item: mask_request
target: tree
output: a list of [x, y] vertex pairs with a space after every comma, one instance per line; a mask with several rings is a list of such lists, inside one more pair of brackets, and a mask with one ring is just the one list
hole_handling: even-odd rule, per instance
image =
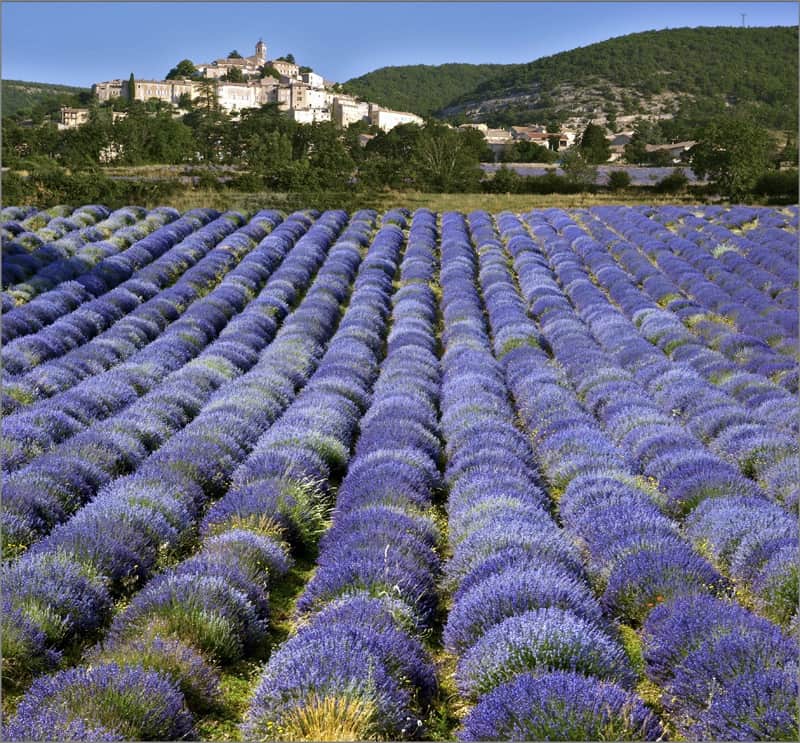
[[312, 184], [324, 190], [343, 190], [348, 188], [352, 176], [355, 169], [355, 164], [337, 129], [333, 123], [316, 123], [306, 128], [308, 136], [308, 159]]
[[453, 130], [429, 120], [423, 129], [413, 156], [412, 164], [416, 175], [421, 185], [435, 192], [445, 193], [474, 191], [478, 189], [482, 175], [479, 156], [470, 140], [458, 130]]
[[135, 80], [133, 72], [131, 72], [129, 77], [128, 86], [128, 101], [133, 101], [135, 98]]
[[493, 177], [484, 184], [485, 190], [494, 193], [516, 193], [520, 191], [522, 186], [522, 177], [514, 170], [510, 169], [503, 164], [495, 173]]
[[299, 67], [299, 72], [300, 74], [313, 73], [313, 69], [309, 66], [304, 65]]
[[584, 158], [589, 163], [594, 164], [598, 164], [607, 162], [611, 154], [610, 145], [605, 136], [605, 131], [603, 127], [592, 123], [589, 123], [584, 131], [580, 141], [579, 147]]
[[561, 160], [561, 167], [568, 182], [572, 184], [578, 184], [588, 186], [593, 186], [597, 177], [597, 169], [595, 164], [588, 161], [584, 155], [582, 149], [578, 146], [573, 146], [564, 151]]
[[234, 67], [230, 67], [225, 75], [223, 75], [221, 79], [224, 81], [235, 83], [240, 83], [245, 82], [245, 78], [240, 68]]
[[242, 59], [242, 55], [235, 49], [234, 50], [230, 52], [227, 56], [228, 59]]
[[204, 109], [208, 111], [213, 111], [218, 109], [217, 81], [211, 78], [205, 78], [200, 80], [198, 85], [199, 89], [199, 94], [196, 99], [195, 107]]
[[[506, 162], [512, 162], [529, 163], [540, 162], [553, 163], [557, 158], [556, 153], [550, 149], [534, 142], [526, 141], [517, 141], [507, 150], [503, 154], [502, 160]], [[556, 145], [559, 137], [555, 136]]]
[[634, 122], [633, 127], [634, 131], [630, 141], [624, 148], [624, 157], [626, 162], [632, 164], [643, 164], [649, 162], [651, 154], [647, 151], [646, 146], [652, 144], [660, 144], [663, 140], [658, 123], [652, 122], [638, 117]]
[[672, 173], [659, 180], [654, 186], [654, 190], [658, 193], [678, 193], [684, 191], [688, 185], [689, 181], [687, 176], [683, 169], [679, 168], [675, 168]]
[[281, 77], [280, 73], [271, 65], [266, 64], [261, 67], [260, 72], [260, 78], [271, 77], [277, 79]]
[[178, 107], [183, 110], [187, 111], [191, 111], [193, 107], [193, 99], [190, 93], [184, 92], [179, 96], [178, 103]]
[[168, 72], [165, 79], [195, 78], [198, 74], [198, 70], [190, 59], [183, 59], [174, 67]]
[[732, 200], [740, 200], [751, 191], [760, 176], [768, 170], [770, 162], [771, 144], [767, 133], [751, 119], [727, 116], [713, 119], [702, 129], [697, 143], [690, 151], [690, 166], [700, 178], [708, 177], [717, 187], [722, 195]]

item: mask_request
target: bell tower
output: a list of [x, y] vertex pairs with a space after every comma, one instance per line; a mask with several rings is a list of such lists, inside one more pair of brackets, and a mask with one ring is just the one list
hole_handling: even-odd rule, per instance
[[264, 64], [267, 58], [267, 49], [265, 44], [261, 38], [257, 43], [255, 49], [256, 54], [255, 55], [259, 63]]

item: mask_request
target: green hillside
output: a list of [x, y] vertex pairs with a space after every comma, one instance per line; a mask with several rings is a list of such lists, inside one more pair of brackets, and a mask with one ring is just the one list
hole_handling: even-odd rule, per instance
[[62, 105], [77, 105], [82, 102], [86, 102], [91, 93], [89, 89], [62, 85], [14, 80], [2, 80], [1, 96], [2, 116], [14, 115], [22, 111], [43, 107], [49, 110], [56, 108]]
[[[472, 120], [498, 120], [509, 112], [518, 122], [535, 113], [538, 120], [588, 107], [587, 114], [613, 106], [618, 114], [649, 113], [652, 104], [688, 109], [699, 115], [715, 112], [729, 106], [749, 106], [767, 126], [796, 130], [798, 106], [798, 29], [794, 27], [743, 28], [733, 27], [671, 29], [630, 34], [522, 64], [508, 65], [468, 88], [467, 70], [488, 72], [492, 66], [461, 65], [386, 67], [356, 79], [359, 94], [366, 98], [379, 92], [387, 102], [402, 109], [425, 113], [461, 85], [464, 89], [439, 107], [436, 114], [463, 115]], [[465, 68], [465, 76], [458, 80], [459, 68]], [[415, 96], [422, 96], [415, 106]]]
[[423, 65], [384, 67], [348, 81], [343, 86], [346, 91], [363, 99], [394, 109], [414, 112], [426, 117], [441, 109], [452, 101], [471, 91], [484, 82], [511, 71], [516, 65], [486, 64], [481, 65], [452, 63], [437, 66]]

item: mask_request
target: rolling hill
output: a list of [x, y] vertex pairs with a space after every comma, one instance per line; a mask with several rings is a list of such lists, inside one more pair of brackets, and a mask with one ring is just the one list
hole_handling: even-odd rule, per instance
[[603, 116], [683, 112], [699, 116], [734, 106], [748, 106], [765, 124], [775, 128], [796, 129], [798, 102], [798, 29], [794, 27], [742, 28], [732, 27], [676, 28], [631, 34], [516, 65], [458, 65], [387, 67], [347, 82], [345, 87], [370, 100], [419, 113], [494, 123], [520, 123], [531, 117], [539, 121], [581, 115], [589, 119]]
[[427, 116], [435, 113], [451, 102], [472, 91], [488, 81], [511, 72], [516, 65], [451, 63], [436, 66], [426, 65], [394, 66], [384, 67], [348, 81], [343, 86], [346, 91], [359, 97], [398, 110], [412, 111], [422, 116]]

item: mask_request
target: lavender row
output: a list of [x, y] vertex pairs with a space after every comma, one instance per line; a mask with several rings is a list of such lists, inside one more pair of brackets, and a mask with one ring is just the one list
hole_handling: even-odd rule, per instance
[[[143, 394], [176, 367], [174, 354], [163, 355], [158, 352], [166, 348], [162, 331], [171, 336], [175, 329], [186, 330], [186, 322], [177, 322], [167, 331], [166, 319], [178, 320], [177, 303], [191, 300], [191, 294], [186, 294], [185, 285], [160, 293], [151, 281], [142, 280], [137, 289], [138, 295], [124, 289], [105, 308], [106, 318], [119, 320], [116, 326], [123, 339], [133, 332], [147, 330], [155, 337], [129, 361], [105, 372], [86, 363], [79, 367], [84, 380], [76, 379], [77, 375], [62, 375], [67, 388], [50, 399], [45, 398], [26, 406], [16, 405], [19, 410], [4, 419], [3, 429], [8, 448], [3, 469], [14, 469], [42, 454], [81, 429], [84, 417], [94, 422], [112, 415], [136, 397]], [[233, 267], [274, 224], [265, 216], [231, 236], [233, 228], [226, 219], [223, 224], [204, 228], [189, 245], [182, 247], [155, 271], [164, 273], [170, 268], [176, 272], [187, 265], [181, 254], [185, 251], [198, 256], [213, 249], [212, 263], [219, 264], [205, 280], [213, 280], [221, 267]], [[91, 360], [94, 347], [111, 348], [110, 360], [117, 358], [112, 345], [115, 333], [113, 329], [95, 343], [78, 348], [66, 361], [80, 360], [83, 348]], [[6, 398], [26, 390], [25, 386], [12, 382], [3, 386]], [[45, 378], [50, 368], [44, 365], [33, 370], [32, 377]], [[208, 270], [201, 268], [186, 277], [197, 280]], [[101, 320], [96, 312], [89, 312], [85, 317], [99, 324]], [[192, 317], [202, 302], [190, 309], [183, 319]], [[123, 311], [139, 309], [135, 315], [124, 316]], [[150, 295], [146, 308], [136, 305]], [[98, 391], [102, 406], [95, 402]], [[146, 320], [152, 320], [154, 327], [147, 326]], [[160, 327], [153, 318], [161, 319]], [[113, 394], [103, 395], [103, 389]]]
[[[684, 516], [702, 503], [697, 513], [722, 512], [730, 508], [743, 493], [754, 514], [740, 532], [726, 534], [707, 532], [701, 535], [694, 531], [689, 535], [696, 544], [704, 543], [712, 551], [741, 549], [736, 565], [745, 564], [759, 554], [756, 570], [759, 576], [756, 598], [762, 611], [782, 622], [788, 621], [794, 611], [791, 596], [796, 593], [796, 575], [787, 563], [785, 545], [775, 543], [773, 529], [776, 523], [787, 529], [791, 520], [783, 509], [767, 500], [750, 481], [734, 470], [730, 464], [703, 450], [697, 439], [660, 409], [636, 382], [635, 378], [603, 352], [562, 292], [547, 261], [531, 238], [519, 233], [507, 246], [513, 255], [524, 297], [548, 344], [564, 367], [571, 381], [582, 396], [585, 405], [596, 415], [635, 471], [655, 480], [662, 492], [659, 499], [665, 512], [674, 516]], [[545, 253], [565, 253], [565, 239], [556, 237], [555, 229], [542, 218], [530, 214], [526, 218]], [[591, 287], [569, 263], [554, 261], [569, 292]], [[750, 584], [730, 563], [730, 574], [745, 587]], [[638, 344], [632, 343], [628, 353], [636, 359]], [[570, 436], [568, 445], [589, 440]], [[587, 319], [593, 323], [603, 313], [596, 313]], [[753, 532], [748, 540], [741, 542], [747, 530]], [[797, 540], [796, 525], [789, 539]], [[592, 461], [592, 455], [587, 452], [586, 461]]]
[[77, 208], [68, 218], [56, 218], [47, 242], [34, 233], [26, 232], [24, 227], [17, 222], [9, 221], [0, 225], [0, 234], [2, 238], [2, 286], [6, 287], [20, 283], [51, 262], [72, 256], [86, 244], [108, 238], [115, 229], [123, 225], [122, 218], [128, 214], [118, 209], [114, 217], [108, 208], [96, 204]]
[[[64, 300], [64, 296], [52, 295], [49, 291], [63, 283], [81, 290], [82, 284], [71, 285], [69, 281], [90, 273], [98, 265], [102, 270], [102, 262], [106, 259], [117, 257], [137, 242], [151, 236], [153, 232], [179, 220], [181, 214], [170, 207], [160, 207], [150, 213], [140, 207], [127, 207], [116, 212], [112, 223], [116, 228], [108, 238], [96, 241], [80, 250], [77, 255], [68, 255], [45, 266], [26, 282], [11, 286], [2, 293], [4, 311], [21, 310], [32, 300], [41, 300], [43, 292]], [[197, 210], [188, 211], [182, 219], [193, 221], [196, 228], [199, 218], [204, 223], [209, 221], [210, 210]], [[35, 322], [36, 318], [23, 312], [21, 316]], [[34, 315], [48, 312], [46, 308]], [[24, 238], [20, 236], [16, 242], [21, 242]], [[113, 269], [115, 261], [109, 264]]]
[[[643, 284], [643, 288], [658, 302], [677, 314], [690, 328], [739, 366], [766, 375], [780, 375], [782, 385], [795, 392], [797, 388], [797, 359], [791, 357], [791, 349], [786, 339], [797, 334], [795, 312], [783, 310], [771, 300], [761, 299], [761, 309], [768, 308], [773, 316], [783, 321], [784, 327], [777, 327], [749, 309], [729, 300], [729, 296], [688, 264], [662, 248], [644, 258], [649, 262], [657, 257], [659, 267], [665, 272], [656, 271], [657, 277]], [[680, 298], [688, 280], [694, 281], [694, 300]], [[769, 344], [783, 344], [785, 353], [776, 353]], [[632, 233], [632, 242], [636, 245], [636, 233]], [[644, 271], [654, 272], [652, 266]], [[713, 306], [718, 312], [710, 311]]]
[[[32, 403], [65, 391], [88, 377], [93, 377], [123, 362], [154, 340], [192, 304], [213, 289], [238, 262], [241, 257], [231, 251], [231, 242], [239, 242], [243, 248], [252, 247], [250, 240], [259, 241], [261, 228], [252, 221], [233, 238], [216, 244], [214, 230], [203, 236], [203, 228], [143, 270], [144, 275], [137, 278], [134, 302], [142, 302], [90, 341], [84, 337], [81, 344], [59, 358], [38, 365], [4, 386], [5, 402], [14, 401], [16, 410], [32, 411]], [[268, 231], [281, 221], [279, 214], [262, 214], [257, 221]], [[172, 283], [165, 288], [158, 286], [164, 280]], [[110, 294], [126, 290], [123, 284]]]
[[[607, 245], [610, 256], [601, 250], [593, 250], [593, 257], [607, 290], [622, 311], [639, 329], [641, 335], [656, 345], [673, 360], [688, 364], [706, 379], [747, 406], [760, 420], [794, 432], [797, 424], [790, 402], [793, 398], [790, 392], [768, 378], [765, 374], [785, 376], [795, 366], [790, 359], [769, 360], [766, 365], [759, 363], [756, 368], [762, 373], [746, 372], [719, 351], [709, 348], [685, 326], [709, 322], [696, 304], [684, 303], [675, 313], [661, 308], [660, 303], [678, 289], [656, 276], [658, 270], [631, 245], [621, 240], [612, 245], [610, 231], [587, 211], [582, 216], [582, 221], [601, 245]], [[615, 268], [609, 257], [614, 258], [623, 269]]]
[[95, 298], [83, 302], [73, 310], [64, 314], [48, 325], [37, 331], [17, 338], [4, 345], [2, 356], [7, 375], [6, 381], [31, 370], [43, 362], [56, 358], [85, 343], [129, 313], [144, 301], [150, 299], [177, 278], [182, 267], [180, 257], [195, 245], [214, 244], [245, 222], [238, 214], [230, 214], [196, 230], [197, 224], [190, 234], [182, 238], [177, 234], [169, 235], [164, 242], [166, 247], [153, 255], [119, 285]]
[[[764, 271], [781, 281], [796, 282], [798, 277], [796, 229], [794, 237], [789, 229], [790, 219], [776, 210], [767, 208], [734, 207], [716, 214], [703, 213], [699, 218], [690, 213], [683, 218], [677, 232], [688, 239], [694, 239], [694, 235], [698, 234], [698, 243], [722, 255], [732, 252], [738, 257], [728, 266], [738, 272], [737, 266], [743, 265], [738, 258], [745, 258], [750, 265], [759, 269], [751, 276], [741, 276], [746, 280], [764, 278]], [[734, 228], [743, 231], [741, 235], [733, 234]], [[744, 231], [748, 224], [752, 225]]]
[[[340, 227], [341, 216], [333, 213], [316, 225], [298, 244], [298, 254], [284, 266], [278, 266], [309, 223], [301, 214], [284, 222], [236, 267], [217, 288], [200, 301], [147, 348], [143, 365], [126, 364], [120, 373], [132, 378], [128, 400], [120, 397], [116, 416], [103, 421], [102, 410], [84, 410], [91, 424], [88, 429], [7, 478], [4, 517], [6, 528], [4, 535], [19, 548], [29, 544], [93, 496], [100, 486], [133, 469], [151, 452], [157, 449], [192, 420], [219, 387], [254, 366], [259, 353], [271, 340], [280, 321], [287, 312], [286, 295], [297, 295], [325, 256], [314, 237], [327, 245]], [[254, 292], [263, 287], [261, 300], [249, 301]], [[96, 395], [98, 386], [86, 383], [89, 392]], [[150, 391], [136, 400], [137, 390]]]
[[[641, 295], [627, 274], [618, 269], [599, 243], [585, 236], [569, 239], [569, 245], [592, 274], [591, 280], [614, 299], [628, 317], [632, 317], [639, 326], [638, 330], [613, 307], [606, 309], [607, 299], [594, 288], [583, 292], [584, 312], [603, 313], [602, 330], [595, 330], [595, 335], [623, 366], [631, 366], [628, 359], [635, 358], [631, 371], [637, 374], [664, 411], [678, 417], [717, 454], [737, 465], [743, 473], [759, 481], [770, 497], [792, 508], [796, 508], [798, 495], [796, 479], [790, 475], [800, 466], [796, 444], [797, 422], [792, 399], [786, 392], [753, 384], [747, 385], [749, 402], [765, 405], [751, 414], [746, 407], [679, 361], [670, 365], [656, 349], [641, 345], [641, 336], [649, 340], [656, 339], [673, 353], [686, 342], [691, 343], [691, 336], [670, 313], [663, 312]], [[639, 367], [649, 370], [640, 374]]]
[[[645, 621], [645, 657], [649, 678], [663, 686], [661, 700], [680, 734], [703, 739], [750, 739], [756, 729], [759, 738], [780, 739], [796, 725], [789, 702], [793, 691], [790, 673], [797, 652], [775, 626], [713, 595], [725, 593], [725, 583], [708, 563], [690, 550], [673, 523], [662, 515], [647, 492], [632, 474], [619, 452], [577, 402], [544, 353], [529, 342], [531, 330], [525, 328], [523, 307], [512, 291], [511, 278], [500, 251], [492, 249], [492, 260], [482, 260], [482, 277], [493, 277], [486, 283], [497, 298], [497, 307], [488, 306], [509, 351], [501, 356], [526, 423], [536, 430], [534, 446], [547, 478], [564, 490], [558, 506], [566, 530], [575, 535], [590, 555], [590, 570], [596, 583], [603, 588], [603, 608], [637, 627]], [[715, 608], [706, 628], [698, 624], [690, 641], [677, 648], [678, 637], [660, 637], [661, 651], [680, 653], [693, 647], [701, 652], [687, 658], [687, 670], [678, 676], [681, 688], [654, 667], [652, 627], [659, 622], [679, 622], [688, 602]], [[757, 649], [751, 649], [742, 641], [711, 669], [702, 664], [723, 648], [712, 629], [726, 614], [739, 617], [742, 632]], [[534, 265], [529, 252], [533, 246], [515, 217], [500, 215], [502, 235], [520, 264]], [[549, 287], [540, 273], [519, 270], [522, 286], [535, 286], [542, 298]], [[562, 358], [574, 353], [574, 336], [566, 343], [557, 332], [548, 336], [554, 351]], [[545, 312], [541, 328], [556, 327], [562, 320], [556, 306]], [[608, 401], [614, 393], [608, 382], [596, 381], [586, 393], [600, 393]], [[770, 690], [761, 681], [760, 670], [781, 668]], [[773, 667], [759, 655], [765, 645], [777, 652]], [[742, 703], [738, 683], [742, 682], [753, 696]], [[715, 680], [722, 685], [713, 704], [708, 703]], [[578, 364], [566, 366], [577, 377]]]
[[[607, 300], [601, 291], [590, 282], [588, 273], [573, 254], [550, 245], [544, 245], [558, 274], [569, 277], [571, 282], [566, 291], [578, 313], [586, 322], [604, 350], [623, 368], [630, 372], [666, 414], [683, 419], [686, 425], [697, 430], [700, 436], [707, 439], [709, 448], [721, 458], [735, 465], [748, 477], [763, 483], [763, 492], [790, 509], [797, 509], [798, 493], [797, 482], [791, 473], [797, 471], [800, 461], [795, 435], [746, 418], [745, 409], [725, 400], [726, 396], [695, 373], [681, 364], [672, 364], [658, 351], [643, 340], [635, 328]], [[578, 229], [567, 217], [555, 215], [551, 219], [562, 221], [564, 233]], [[726, 406], [715, 415], [709, 410], [722, 404]]]
[[[438, 533], [427, 513], [437, 474], [436, 400], [439, 386], [434, 334], [435, 302], [427, 282], [433, 271], [433, 216], [425, 211], [415, 213], [394, 304], [387, 354], [374, 388], [369, 412], [361, 419], [361, 429], [355, 453], [337, 495], [332, 525], [320, 541], [316, 573], [297, 602], [298, 612], [311, 615], [287, 642], [275, 649], [260, 678], [241, 732], [249, 739], [329, 739], [331, 735], [345, 735], [348, 739], [409, 738], [422, 732], [420, 718], [437, 690], [433, 668], [415, 632], [429, 624], [436, 603], [435, 582], [438, 561], [434, 548]], [[391, 275], [386, 274], [386, 299], [391, 294]]]
[[[213, 667], [230, 665], [266, 642], [269, 608], [267, 586], [286, 573], [291, 563], [285, 538], [291, 540], [291, 528], [283, 529], [263, 511], [257, 523], [228, 519], [230, 504], [239, 496], [235, 488], [208, 512], [201, 529], [204, 536], [201, 551], [151, 581], [136, 595], [129, 606], [115, 618], [105, 644], [89, 652], [90, 662], [116, 663], [108, 668], [135, 664], [142, 695], [153, 682], [141, 675], [142, 669], [158, 671], [164, 681], [177, 682], [191, 712], [204, 713], [217, 702], [221, 694]], [[321, 425], [332, 411], [320, 406], [331, 401], [331, 385], [340, 383], [349, 389], [351, 380], [341, 374], [348, 363], [357, 371], [364, 357], [353, 358], [352, 342], [366, 331], [375, 330], [375, 321], [369, 320], [380, 307], [376, 300], [376, 271], [385, 272], [387, 260], [399, 248], [398, 234], [381, 230], [365, 260], [361, 263], [350, 305], [320, 364], [301, 393], [273, 428], [296, 430], [300, 422], [307, 423], [309, 411], [325, 411], [318, 421]], [[72, 675], [62, 674], [65, 684], [38, 682], [19, 706], [25, 714], [17, 716], [10, 726], [13, 735], [28, 739], [42, 729], [42, 712], [67, 706], [69, 716], [88, 728], [102, 722], [85, 698], [76, 698], [71, 689], [78, 683]], [[331, 271], [312, 288], [305, 329], [310, 332], [314, 323], [329, 327], [347, 296], [360, 257], [358, 249], [344, 244], [330, 253], [340, 269]], [[185, 729], [166, 728], [165, 737], [183, 737]], [[351, 398], [342, 394], [343, 414], [350, 413]], [[383, 287], [385, 305], [391, 290], [391, 276]], [[159, 701], [149, 703], [154, 717], [164, 704]], [[125, 717], [116, 723], [123, 728], [136, 722]], [[375, 345], [380, 349], [381, 337], [379, 328]], [[40, 686], [48, 689], [46, 698], [39, 690]], [[318, 442], [309, 431], [311, 445]], [[249, 471], [245, 462], [238, 469]]]
[[[229, 275], [222, 284], [187, 311], [184, 316], [144, 350], [146, 357], [87, 381], [75, 389], [39, 406], [45, 409], [15, 416], [4, 422], [4, 431], [12, 443], [19, 440], [18, 460], [31, 453], [30, 439], [38, 427], [41, 432], [33, 442], [46, 452], [6, 478], [3, 516], [5, 547], [13, 553], [22, 550], [93, 497], [98, 488], [118, 476], [134, 470], [144, 458], [191, 420], [214, 389], [237, 369], [222, 354], [224, 365], [215, 371], [209, 357], [219, 353], [225, 344], [212, 342], [232, 316], [242, 311], [251, 295], [237, 279], [250, 265], [264, 263], [268, 274], [282, 258], [287, 247], [277, 235], [277, 252], [271, 240]], [[234, 235], [225, 249], [237, 260], [253, 244], [237, 242]], [[216, 382], [193, 379], [199, 371], [202, 380], [211, 372]], [[106, 389], [102, 382], [117, 381]], [[190, 363], [200, 353], [199, 363]], [[67, 439], [51, 449], [58, 439]], [[262, 237], [267, 231], [258, 227]]]
[[[97, 238], [87, 245], [74, 238], [68, 242], [63, 236], [58, 238], [60, 245], [45, 241], [35, 233], [21, 231], [12, 239], [3, 241], [3, 260], [17, 256], [29, 263], [42, 263], [27, 282], [7, 285], [1, 295], [4, 313], [28, 302], [39, 294], [65, 279], [73, 278], [87, 272], [103, 258], [112, 256], [129, 247], [137, 240], [143, 238], [174, 216], [171, 209], [167, 217], [158, 211], [149, 221], [147, 211], [140, 208], [125, 207], [115, 212], [105, 221], [106, 226], [102, 233], [94, 233], [89, 236]], [[63, 235], [63, 230], [58, 230], [53, 236]], [[75, 242], [80, 243], [71, 249]]]
[[[112, 212], [103, 206], [88, 205], [75, 210], [68, 218], [56, 218], [38, 232], [27, 232], [19, 223], [6, 223], [3, 240], [3, 284], [6, 288], [2, 294], [4, 312], [26, 302], [36, 295], [42, 287], [47, 288], [46, 278], [56, 275], [60, 269], [53, 270], [53, 263], [75, 276], [85, 272], [98, 262], [104, 253], [111, 255], [129, 246], [163, 224], [164, 214], [173, 215], [175, 211], [161, 206], [150, 213], [140, 207], [125, 207]], [[186, 215], [203, 214], [203, 210], [193, 210]], [[38, 272], [46, 268], [45, 272], [37, 277]], [[80, 260], [70, 260], [77, 256]]]
[[[735, 291], [739, 282], [723, 272], [728, 271], [759, 292], [773, 304], [773, 311], [796, 304], [796, 299], [791, 291], [792, 273], [797, 279], [797, 271], [784, 258], [786, 245], [781, 246], [782, 239], [791, 237], [779, 229], [775, 231], [782, 238], [776, 247], [752, 241], [750, 234], [735, 234], [732, 229], [741, 230], [743, 224], [755, 221], [759, 217], [746, 208], [747, 213], [741, 213], [740, 208], [734, 207], [720, 221], [701, 218], [683, 208], [673, 208], [668, 210], [671, 214], [660, 211], [647, 216], [659, 223], [664, 224], [683, 239], [690, 241], [703, 250], [706, 256], [704, 261], [706, 277], [714, 279], [718, 275]], [[674, 218], [679, 221], [669, 224]]]
[[[779, 379], [781, 384], [792, 392], [797, 392], [798, 369], [793, 340], [798, 334], [797, 324], [796, 289], [786, 289], [781, 296], [788, 297], [789, 308], [782, 309], [771, 297], [762, 297], [758, 304], [761, 311], [767, 313], [767, 319], [775, 318], [782, 327], [765, 327], [764, 322], [755, 317], [755, 324], [745, 333], [737, 332], [736, 326], [741, 313], [734, 304], [725, 304], [714, 284], [709, 282], [699, 294], [716, 297], [720, 303], [717, 308], [721, 314], [707, 311], [707, 306], [685, 300], [669, 301], [668, 307], [681, 317], [694, 332], [699, 334], [733, 361], [747, 370]], [[668, 279], [662, 275], [642, 286], [656, 301], [665, 302], [680, 294], [680, 290]], [[781, 344], [784, 353], [776, 354], [769, 345]], [[758, 338], [751, 334], [760, 329], [762, 337]], [[661, 297], [653, 296], [653, 289], [657, 290]], [[754, 318], [753, 313], [748, 311], [750, 319]], [[745, 294], [752, 294], [745, 289]]]
[[[138, 269], [158, 257], [205, 222], [197, 217], [181, 217], [177, 211], [171, 210], [149, 218], [148, 228], [142, 227], [143, 234], [136, 232], [136, 242], [118, 251], [112, 246], [112, 255], [102, 258], [88, 270], [78, 260], [78, 266], [74, 264], [75, 259], [68, 259], [63, 266], [60, 261], [44, 269], [48, 274], [36, 288], [36, 295], [23, 305], [15, 307], [5, 314], [2, 335], [3, 344], [20, 337], [34, 333], [49, 325], [84, 302], [97, 297], [113, 288], [128, 278]], [[93, 249], [102, 249], [103, 243], [93, 244]], [[127, 244], [121, 236], [122, 245]], [[163, 225], [155, 229], [158, 223]]]
[[171, 246], [154, 260], [140, 268], [122, 283], [98, 297], [85, 302], [40, 330], [15, 339], [4, 346], [2, 356], [3, 363], [10, 381], [42, 364], [86, 343], [176, 280], [185, 267], [184, 256], [190, 256], [193, 250], [207, 250], [236, 229], [231, 213], [228, 218], [220, 218], [202, 227]]
[[[502, 369], [493, 357], [476, 280], [476, 262], [463, 216], [444, 214], [442, 242], [442, 301], [445, 325], [443, 366], [442, 425], [446, 443], [449, 527], [453, 557], [445, 566], [446, 585], [456, 591], [444, 631], [445, 646], [458, 657], [455, 680], [462, 695], [476, 704], [465, 718], [459, 737], [466, 740], [503, 739], [597, 739], [604, 734], [611, 737], [655, 739], [662, 733], [659, 722], [630, 689], [636, 679], [611, 623], [607, 622], [589, 587], [579, 551], [550, 516], [548, 498], [540, 486], [528, 441], [516, 428]], [[471, 215], [479, 254], [492, 248], [479, 215]], [[486, 305], [491, 311], [504, 307], [503, 298], [487, 290]]]
[[[602, 208], [596, 209], [600, 215], [607, 214], [614, 229], [635, 244], [639, 244], [647, 255], [657, 263], [658, 267], [699, 305], [733, 320], [741, 332], [734, 344], [722, 345], [719, 349], [736, 360], [736, 351], [745, 351], [748, 357], [766, 360], [772, 356], [794, 353], [794, 345], [786, 334], [791, 332], [791, 314], [777, 316], [780, 321], [774, 322], [760, 314], [772, 308], [771, 304], [755, 290], [739, 284], [735, 297], [707, 278], [699, 267], [704, 264], [704, 252], [691, 242], [677, 237], [654, 222], [630, 210], [619, 212]], [[771, 340], [775, 345], [774, 350], [769, 344]], [[788, 323], [788, 328], [780, 322]]]
[[[58, 661], [58, 650], [80, 640], [86, 642], [108, 618], [112, 596], [127, 595], [192, 542], [195, 525], [207, 500], [224, 492], [237, 465], [244, 459], [263, 430], [288, 406], [332, 333], [331, 320], [320, 324], [320, 303], [328, 293], [325, 284], [343, 273], [352, 277], [352, 268], [341, 259], [350, 256], [370, 228], [370, 221], [355, 219], [327, 256], [329, 243], [344, 225], [344, 214], [334, 212], [325, 214], [294, 249], [290, 268], [250, 303], [257, 309], [238, 318], [231, 325], [239, 340], [228, 339], [228, 347], [256, 354], [258, 362], [237, 380], [221, 388], [187, 427], [147, 460], [132, 477], [120, 480], [6, 571], [5, 577], [7, 610], [3, 613], [5, 636], [13, 635], [18, 659], [6, 681], [24, 683], [32, 675]], [[290, 313], [271, 344], [272, 334], [324, 259], [324, 266], [297, 309]], [[217, 357], [216, 366], [224, 369], [223, 357]], [[329, 318], [339, 307], [327, 308]]]

